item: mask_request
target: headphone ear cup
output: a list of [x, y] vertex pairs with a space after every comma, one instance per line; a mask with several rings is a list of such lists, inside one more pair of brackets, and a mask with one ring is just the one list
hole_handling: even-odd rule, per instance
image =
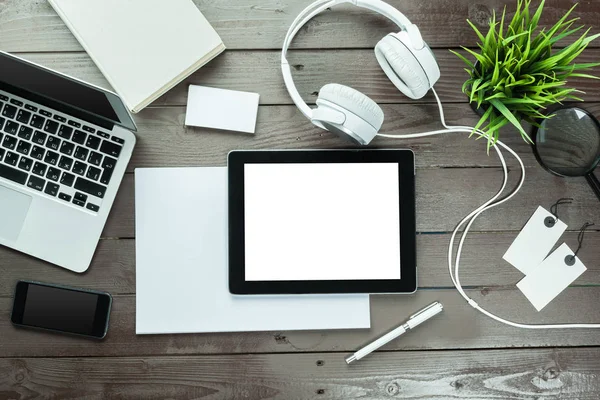
[[367, 96], [360, 92], [350, 87], [339, 84], [332, 83], [323, 86], [319, 92], [318, 99], [328, 101], [354, 114], [362, 119], [378, 131], [380, 129], [384, 119], [384, 114], [379, 105]]
[[390, 34], [380, 40], [375, 47], [375, 55], [381, 67], [388, 77], [400, 91], [410, 98], [417, 99], [423, 98], [431, 87], [430, 83], [425, 71], [418, 60], [409, 47], [396, 37]]

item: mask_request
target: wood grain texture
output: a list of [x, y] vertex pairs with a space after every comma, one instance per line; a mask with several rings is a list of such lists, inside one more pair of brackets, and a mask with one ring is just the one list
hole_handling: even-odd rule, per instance
[[[501, 170], [494, 168], [450, 168], [430, 169], [417, 169], [416, 185], [417, 227], [418, 232], [451, 232], [456, 224], [465, 216], [496, 193], [500, 186], [502, 178]], [[600, 221], [600, 210], [597, 199], [583, 178], [562, 178], [553, 176], [539, 167], [527, 168], [526, 183], [517, 196], [504, 206], [496, 207], [481, 215], [473, 227], [473, 231], [495, 231], [520, 230], [538, 205], [548, 208], [560, 197], [572, 197], [576, 201], [561, 211], [561, 217], [571, 225], [571, 229], [577, 229], [586, 221]], [[115, 238], [119, 237], [134, 238], [134, 179], [132, 174], [126, 174], [103, 233], [103, 237]], [[509, 174], [509, 184], [517, 183], [519, 171], [511, 170]], [[225, 161], [225, 153], [221, 160], [217, 165], [224, 165]], [[195, 165], [202, 165], [200, 160]]]
[[[267, 49], [280, 48], [284, 37], [291, 23], [302, 9], [314, 0], [193, 0], [219, 34], [229, 49]], [[465, 0], [428, 0], [415, 2], [408, 0], [388, 0], [391, 4], [404, 13], [413, 23], [418, 25], [426, 41], [433, 47], [457, 47], [461, 45], [474, 45], [477, 38], [466, 22], [467, 17], [481, 29], [485, 29], [493, 11], [500, 13], [506, 5], [509, 16], [514, 8], [514, 2], [509, 0], [484, 0], [476, 2]], [[0, 48], [9, 51], [79, 51], [81, 47], [48, 3], [40, 0], [3, 0], [0, 12]], [[303, 28], [294, 43], [295, 48], [358, 48], [373, 47], [382, 37], [398, 28], [384, 18], [355, 7], [341, 6], [331, 11], [327, 11], [311, 21]], [[600, 25], [600, 9], [598, 0], [582, 2], [572, 15], [581, 18], [581, 23], [592, 27], [592, 33], [598, 32]], [[553, 24], [570, 8], [571, 3], [566, 1], [548, 1], [541, 21], [543, 25]]]
[[[243, 333], [211, 333], [176, 335], [135, 335], [135, 297], [130, 295], [114, 296], [109, 332], [103, 342], [16, 328], [6, 319], [0, 319], [0, 357], [39, 357], [153, 355], [225, 354], [240, 353], [341, 351], [348, 352], [358, 348], [393, 328], [417, 310], [434, 301], [440, 301], [444, 306], [444, 312], [427, 322], [427, 326], [416, 330], [387, 345], [385, 350], [440, 349], [474, 349], [520, 347], [580, 346], [600, 346], [600, 336], [597, 329], [531, 331], [510, 327], [495, 321], [471, 308], [454, 289], [419, 290], [413, 295], [371, 295], [371, 329], [362, 330], [249, 332]], [[585, 287], [569, 288], [539, 314], [515, 286], [509, 288], [490, 288], [468, 289], [467, 293], [484, 308], [510, 320], [527, 323], [600, 323], [600, 310], [597, 306], [600, 287]], [[4, 316], [10, 313], [11, 299], [3, 297], [0, 301], [0, 311]], [[201, 315], [201, 305], [196, 310]]]
[[[87, 272], [81, 275], [50, 265], [42, 261], [4, 247], [0, 247], [0, 277], [0, 297], [12, 296], [16, 281], [20, 279], [42, 279], [48, 282], [58, 282], [68, 285], [93, 289], [101, 288], [114, 295], [135, 293], [135, 239], [122, 239], [120, 240], [101, 240], [91, 266]], [[462, 259], [461, 280], [464, 286], [492, 287], [513, 285], [522, 278], [522, 274], [503, 260], [502, 256], [516, 236], [518, 232], [484, 232], [470, 234], [463, 250]], [[451, 234], [422, 234], [417, 236], [418, 279], [420, 288], [452, 287], [447, 268], [447, 248]], [[600, 232], [590, 231], [586, 235], [584, 245], [578, 255], [589, 270], [574, 282], [574, 286], [600, 285], [600, 253], [595, 246], [600, 239]], [[559, 243], [565, 242], [574, 250], [577, 246], [577, 232], [566, 232]]]
[[271, 399], [275, 400], [318, 399], [346, 399], [357, 398], [368, 400], [383, 399], [504, 399], [527, 400], [531, 399], [594, 400], [600, 396], [600, 349], [552, 349], [530, 350], [380, 353], [349, 367], [343, 361], [343, 354], [334, 353], [261, 355], [210, 357], [125, 357], [110, 359], [79, 358], [75, 359], [21, 358], [0, 360], [0, 383], [5, 398], [134, 398], [157, 399], [167, 398], [190, 399]]
[[[405, 103], [412, 104], [436, 102], [431, 92], [424, 98], [418, 101], [410, 99], [398, 91], [381, 69], [372, 50], [305, 50], [289, 52], [289, 61], [292, 66], [294, 79], [300, 93], [306, 102], [315, 103], [318, 92], [324, 84], [335, 82], [350, 86], [364, 93], [379, 103]], [[154, 102], [154, 106], [186, 105], [188, 84], [196, 84], [236, 90], [256, 92], [261, 95], [260, 100], [261, 104], [293, 104], [283, 82], [281, 72], [279, 51], [238, 51], [224, 53], [196, 72]], [[48, 54], [26, 53], [22, 57], [40, 64], [106, 88], [111, 87], [86, 53], [52, 53]], [[466, 102], [466, 97], [461, 91], [462, 84], [468, 76], [464, 70], [465, 64], [445, 48], [434, 51], [442, 72], [441, 77], [435, 87], [443, 102]], [[585, 101], [600, 101], [600, 81], [587, 79], [575, 78], [568, 84], [587, 92], [581, 96]], [[594, 62], [600, 59], [600, 49], [588, 49], [578, 58], [578, 62]], [[592, 73], [600, 74], [600, 68], [595, 68]]]
[[[128, 171], [140, 167], [174, 166], [225, 165], [227, 152], [236, 149], [355, 148], [360, 147], [331, 133], [315, 127], [293, 106], [261, 106], [259, 110], [256, 131], [253, 135], [184, 126], [185, 107], [151, 108], [144, 110], [136, 116], [139, 127], [138, 141]], [[469, 133], [455, 133], [412, 139], [398, 139], [378, 138], [372, 142], [372, 148], [411, 148], [415, 153], [417, 167], [499, 167], [500, 163], [494, 150], [488, 156], [485, 141], [469, 137]], [[402, 135], [441, 129], [437, 106], [417, 104], [393, 105], [381, 105], [386, 116], [382, 132]], [[514, 128], [502, 130], [501, 140], [518, 153], [527, 167], [538, 167], [530, 145], [524, 141]], [[478, 119], [467, 104], [446, 104], [444, 108], [447, 116], [448, 123], [473, 126]], [[600, 103], [588, 103], [582, 106], [594, 114], [600, 113]], [[508, 166], [518, 167], [517, 160], [506, 154]]]

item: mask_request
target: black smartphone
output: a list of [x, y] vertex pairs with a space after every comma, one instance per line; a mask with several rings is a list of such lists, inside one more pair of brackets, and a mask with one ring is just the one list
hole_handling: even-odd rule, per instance
[[30, 281], [19, 281], [16, 286], [11, 320], [13, 324], [23, 327], [28, 327], [101, 339], [107, 334], [112, 298], [109, 293], [103, 292], [73, 288], [64, 286]]

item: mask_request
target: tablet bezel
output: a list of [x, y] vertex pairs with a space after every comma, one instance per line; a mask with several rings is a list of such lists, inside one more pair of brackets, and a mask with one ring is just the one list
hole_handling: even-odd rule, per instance
[[[414, 154], [410, 149], [392, 150], [359, 149], [361, 150], [301, 150], [231, 151], [228, 156], [229, 260], [229, 289], [232, 294], [282, 294], [335, 293], [414, 293], [417, 287], [416, 258], [415, 185], [415, 173]], [[400, 228], [400, 279], [384, 280], [347, 280], [271, 281], [245, 281], [245, 221], [244, 198], [244, 165], [252, 163], [398, 163]], [[367, 208], [356, 212], [369, 212]]]

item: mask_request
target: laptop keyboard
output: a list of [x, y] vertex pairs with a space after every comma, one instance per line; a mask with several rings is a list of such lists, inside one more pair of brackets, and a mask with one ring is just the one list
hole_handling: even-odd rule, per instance
[[105, 132], [99, 127], [87, 125], [64, 116], [14, 98], [9, 93], [0, 93], [0, 178], [4, 178], [62, 202], [69, 203], [95, 213], [99, 210], [124, 143], [123, 139]]

